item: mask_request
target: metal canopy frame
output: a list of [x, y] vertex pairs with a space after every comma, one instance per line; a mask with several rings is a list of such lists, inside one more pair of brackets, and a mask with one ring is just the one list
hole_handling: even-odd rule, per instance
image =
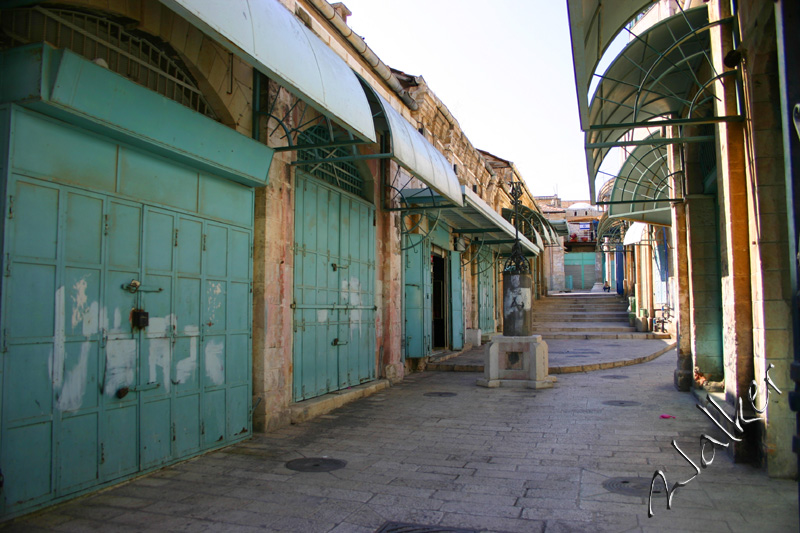
[[581, 125], [585, 131], [588, 127], [588, 93], [594, 74], [603, 55], [616, 37], [636, 14], [640, 13], [653, 4], [653, 0], [567, 0], [573, 59]]
[[[661, 21], [638, 35], [625, 28], [632, 35], [632, 40], [602, 75], [595, 75], [599, 80], [584, 127], [587, 165], [591, 197], [595, 198], [595, 180], [601, 165], [611, 148], [625, 146], [653, 146], [713, 140], [713, 136], [683, 136], [683, 126], [743, 120], [741, 114], [715, 117], [714, 98], [710, 90], [715, 81], [730, 76], [739, 78], [736, 70], [718, 72], [715, 68], [709, 52], [710, 44], [709, 29], [733, 21], [729, 18], [709, 23], [706, 6], [683, 11], [679, 5], [680, 13]], [[632, 130], [677, 125], [681, 134], [675, 137], [652, 137], [645, 139], [637, 139], [628, 134]]]
[[[555, 230], [548, 219], [536, 210], [523, 206], [519, 206], [520, 224], [520, 228], [523, 233], [529, 240], [534, 241], [541, 249], [545, 246], [558, 246], [558, 237]], [[513, 224], [514, 214], [514, 209], [502, 208], [502, 215], [506, 220]]]
[[[541, 235], [535, 224], [530, 217], [522, 213], [520, 205], [519, 220], [519, 228], [521, 233], [529, 240], [535, 243], [539, 248], [543, 249], [545, 246]], [[503, 208], [502, 211], [502, 215], [511, 225], [515, 224], [515, 213], [513, 209]], [[546, 234], [548, 244], [550, 244], [550, 237]]]
[[[462, 185], [463, 205], [459, 206], [448, 202], [439, 195], [430, 195], [427, 189], [405, 189], [406, 197], [414, 207], [419, 207], [427, 211], [436, 210], [438, 219], [452, 228], [452, 234], [468, 236], [474, 245], [480, 249], [486, 246], [492, 247], [502, 256], [510, 255], [515, 239], [516, 232], [515, 227], [493, 209], [476, 194], [466, 187]], [[542, 248], [538, 245], [533, 243], [525, 235], [519, 235], [520, 243], [526, 256], [534, 256], [542, 252]]]
[[[598, 201], [598, 203], [609, 205], [608, 218], [620, 218], [662, 225], [671, 225], [671, 202], [683, 201], [673, 197], [670, 179], [675, 173], [670, 171], [667, 160], [668, 155], [666, 146], [653, 141], [653, 145], [639, 145], [631, 150], [625, 149], [628, 155], [617, 176], [613, 176], [609, 201]], [[649, 136], [646, 140], [657, 141], [661, 136], [659, 131]]]
[[[597, 242], [596, 249], [603, 251], [609, 251], [602, 248], [609, 246], [615, 247], [623, 243], [624, 235], [631, 223], [626, 220], [618, 218], [611, 218], [606, 214], [599, 222], [597, 230]], [[607, 242], [604, 240], [608, 238]]]

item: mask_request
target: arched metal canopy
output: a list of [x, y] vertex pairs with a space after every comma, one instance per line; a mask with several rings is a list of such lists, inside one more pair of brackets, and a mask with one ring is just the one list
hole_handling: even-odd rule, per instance
[[[363, 92], [368, 98], [376, 124], [376, 129], [389, 132], [390, 144], [390, 154], [385, 154], [431, 189], [457, 206], [464, 206], [464, 198], [460, 183], [451, 163], [410, 123], [367, 83], [361, 80]], [[407, 184], [401, 184], [397, 189], [405, 189]]]
[[643, 11], [648, 5], [652, 5], [652, 0], [568, 0], [568, 10], [573, 58], [581, 125], [583, 130], [589, 129], [588, 94], [594, 73], [603, 55], [611, 43], [635, 15]]
[[652, 141], [652, 145], [640, 145], [627, 150], [628, 155], [618, 174], [614, 179], [610, 194], [608, 216], [612, 218], [624, 218], [629, 220], [661, 225], [671, 225], [671, 209], [669, 201], [673, 199], [670, 184], [671, 173], [667, 161], [667, 148], [657, 142], [661, 137], [660, 133], [655, 133], [646, 139]]
[[714, 139], [708, 136], [640, 139], [626, 134], [634, 129], [673, 125], [678, 126], [740, 120], [741, 115], [715, 116], [711, 86], [714, 81], [726, 76], [733, 75], [735, 71], [717, 72], [711, 59], [709, 30], [727, 20], [709, 23], [706, 6], [684, 11], [663, 20], [637, 35], [632, 34], [632, 40], [614, 61], [605, 73], [597, 76], [600, 80], [592, 100], [587, 119], [585, 139], [587, 165], [591, 195], [595, 197], [595, 178], [609, 150], [613, 147], [694, 142], [705, 142]]
[[[599, 222], [597, 232], [597, 247], [600, 248], [605, 245], [609, 245], [614, 246], [622, 244], [625, 233], [630, 224], [628, 221], [617, 218], [609, 218], [606, 213]], [[606, 243], [606, 237], [608, 240]]]
[[229, 0], [222, 2], [215, 0], [161, 0], [162, 3], [202, 30], [230, 52], [236, 55], [256, 69], [276, 81], [324, 115], [334, 119], [354, 135], [365, 141], [376, 142], [376, 137], [369, 105], [356, 76], [344, 60], [276, 0]]
[[[558, 236], [550, 220], [537, 211], [523, 205], [519, 207], [520, 217], [523, 225], [528, 224], [538, 233], [540, 238], [543, 236], [543, 240], [549, 245], [558, 245]], [[504, 208], [502, 211], [503, 217], [513, 223], [513, 219], [514, 213], [513, 209]]]
[[[540, 233], [537, 229], [534, 222], [527, 216], [520, 211], [519, 229], [521, 234], [534, 243], [541, 249], [545, 247]], [[502, 213], [503, 218], [513, 225], [514, 221], [515, 213], [513, 209], [503, 208]]]

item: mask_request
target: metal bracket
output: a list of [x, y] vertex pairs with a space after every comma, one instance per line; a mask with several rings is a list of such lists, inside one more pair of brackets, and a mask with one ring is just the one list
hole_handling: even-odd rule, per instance
[[338, 338], [334, 338], [334, 339], [331, 344], [334, 346], [338, 347], [339, 346], [343, 346], [348, 344], [348, 342], [340, 342]]

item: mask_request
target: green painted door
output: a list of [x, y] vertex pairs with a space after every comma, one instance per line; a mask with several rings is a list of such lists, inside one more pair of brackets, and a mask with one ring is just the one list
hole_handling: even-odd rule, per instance
[[[7, 185], [7, 203], [14, 206], [5, 221], [2, 329], [2, 435], [0, 461], [3, 477], [2, 516], [9, 516], [242, 438], [249, 432], [251, 231], [72, 187], [14, 175]], [[149, 312], [149, 325], [141, 328], [131, 327], [134, 308]], [[131, 288], [132, 279], [139, 283], [138, 289]]]
[[490, 250], [482, 249], [477, 262], [478, 274], [478, 306], [479, 324], [482, 334], [495, 333], [495, 321], [494, 317], [495, 307], [494, 276], [495, 272], [494, 255]]
[[404, 267], [405, 350], [405, 358], [418, 358], [430, 355], [432, 343], [432, 308], [431, 247], [430, 240], [420, 235], [410, 234], [405, 236]]
[[298, 172], [295, 205], [295, 228], [293, 390], [295, 401], [311, 398], [375, 379], [375, 311], [374, 307], [375, 255], [374, 207], [367, 203], [312, 177]]
[[571, 276], [573, 281], [572, 289], [581, 290], [591, 289], [596, 281], [596, 264], [597, 254], [593, 252], [574, 252], [565, 254], [564, 258], [565, 272], [565, 276]]
[[464, 327], [463, 304], [463, 296], [461, 252], [449, 251], [450, 263], [450, 292], [451, 328], [452, 335], [451, 342], [451, 349], [456, 350], [461, 350], [464, 346]]

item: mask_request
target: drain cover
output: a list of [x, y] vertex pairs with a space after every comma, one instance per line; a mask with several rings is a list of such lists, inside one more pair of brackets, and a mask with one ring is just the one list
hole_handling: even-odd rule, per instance
[[[618, 477], [614, 478], [609, 478], [601, 484], [605, 489], [613, 493], [636, 497], [648, 497], [651, 483], [651, 478], [637, 477]], [[664, 488], [654, 487], [654, 494], [660, 494]]]
[[457, 393], [449, 392], [427, 392], [429, 393], [424, 393], [423, 396], [432, 397], [452, 397], [457, 395]]
[[609, 401], [601, 402], [605, 405], [616, 406], [638, 406], [642, 404], [640, 402], [624, 400], [613, 400]]
[[328, 458], [301, 458], [299, 459], [291, 460], [285, 464], [285, 467], [291, 470], [302, 472], [328, 472], [346, 467], [346, 461]]
[[468, 529], [452, 528], [441, 526], [431, 526], [394, 522], [386, 522], [378, 529], [377, 529], [375, 533], [477, 533], [477, 530]]
[[601, 378], [606, 379], [617, 379], [615, 380], [623, 379], [627, 379], [630, 377], [626, 375], [603, 375], [605, 376], [600, 376]]

